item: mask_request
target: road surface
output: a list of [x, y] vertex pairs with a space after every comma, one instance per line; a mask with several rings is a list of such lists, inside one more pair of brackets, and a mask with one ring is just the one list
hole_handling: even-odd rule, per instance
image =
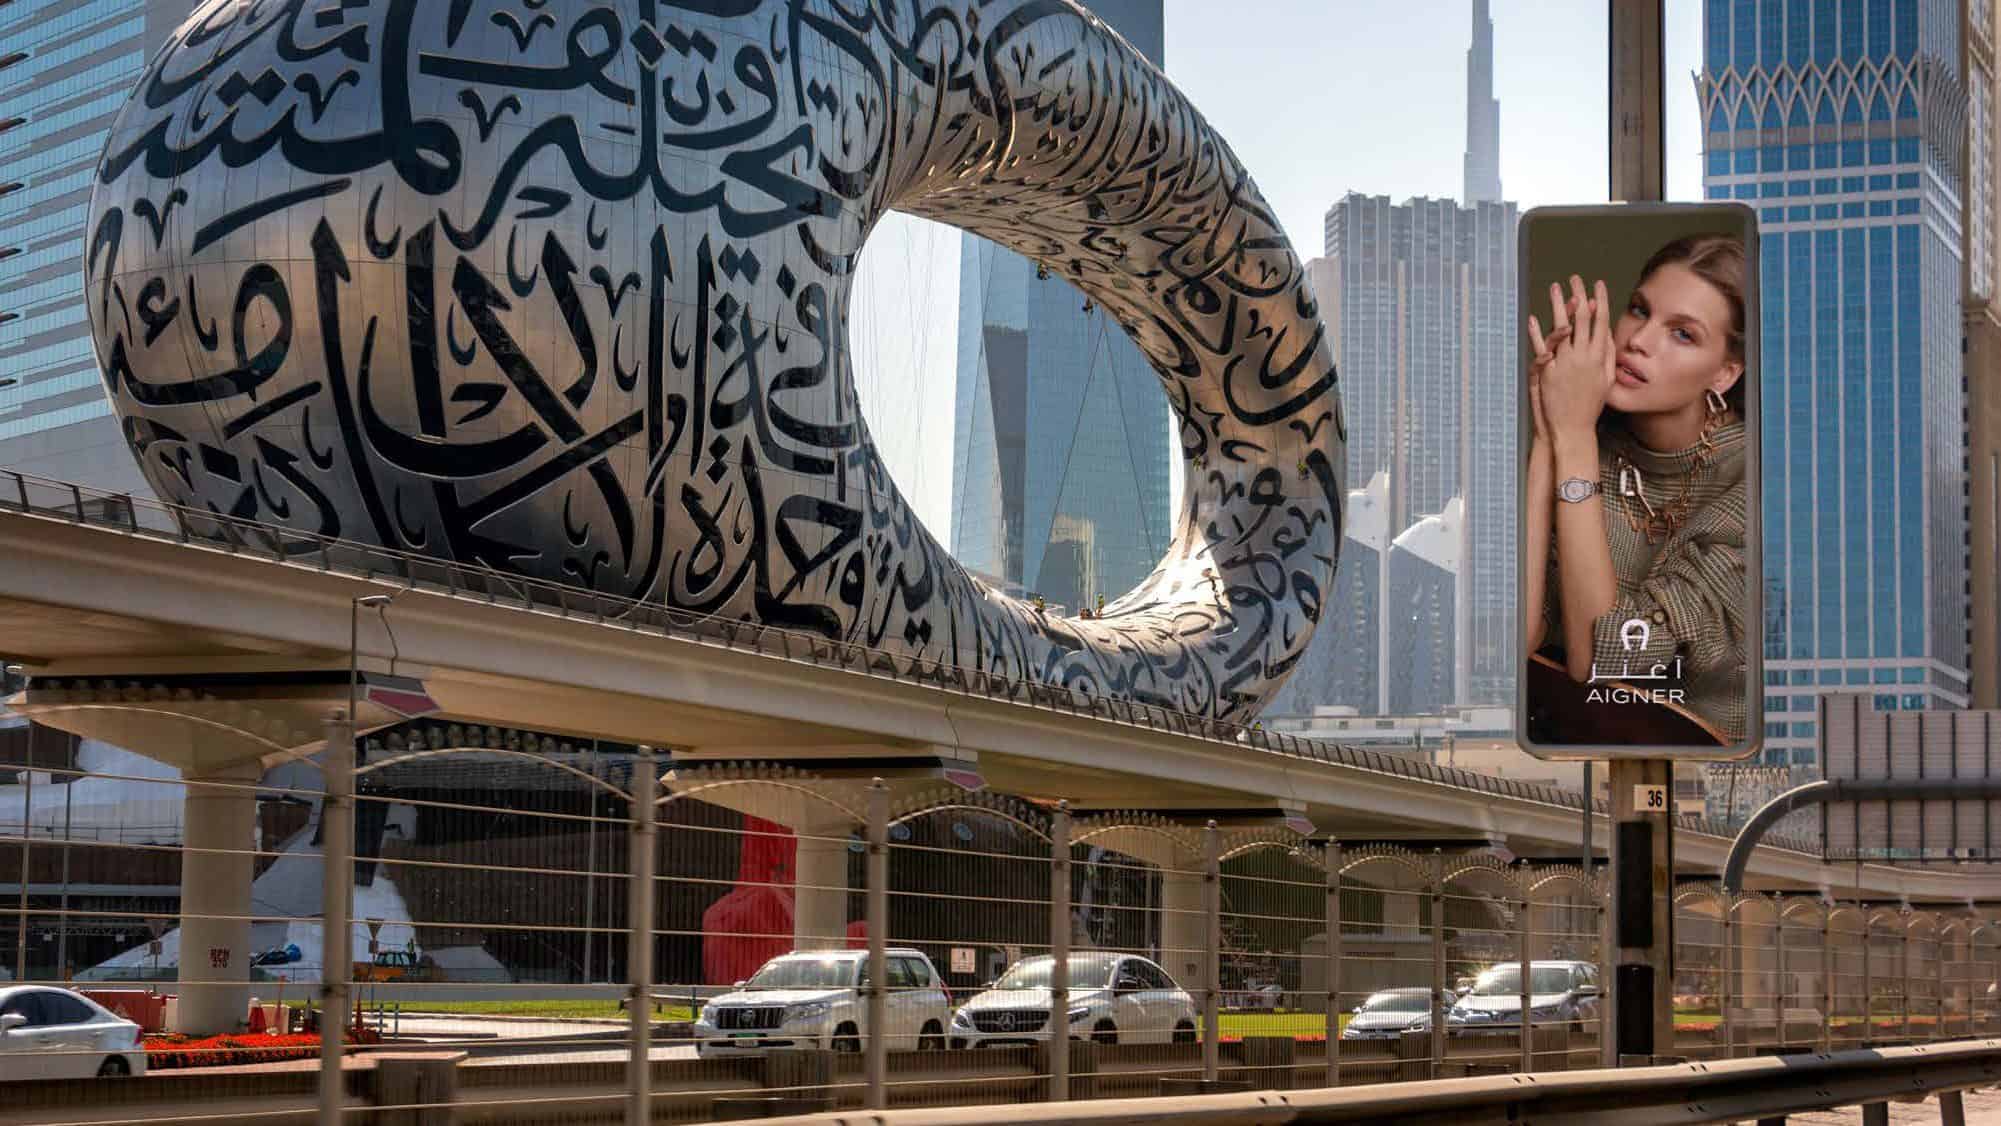
[[[1963, 1104], [1967, 1126], [2001, 1126], [2001, 1090], [1985, 1089], [1964, 1093]], [[1925, 1124], [1933, 1126], [1941, 1121], [1937, 1100], [1928, 1100], [1922, 1103], [1889, 1103], [1891, 1123]], [[1855, 1108], [1791, 1116], [1788, 1121], [1796, 1126], [1860, 1126], [1863, 1120], [1861, 1108]]]

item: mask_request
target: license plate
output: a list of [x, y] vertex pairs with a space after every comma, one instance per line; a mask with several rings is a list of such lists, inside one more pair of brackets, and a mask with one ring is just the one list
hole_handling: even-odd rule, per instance
[[759, 1039], [763, 1037], [763, 1033], [754, 1031], [744, 1032], [743, 1031], [730, 1033], [730, 1038], [735, 1039]]

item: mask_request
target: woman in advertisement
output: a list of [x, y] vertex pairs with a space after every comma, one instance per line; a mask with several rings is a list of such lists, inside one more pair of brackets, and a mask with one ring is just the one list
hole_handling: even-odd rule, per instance
[[1532, 440], [1526, 482], [1527, 653], [1563, 670], [1576, 690], [1531, 704], [1552, 743], [1610, 738], [1633, 743], [1676, 740], [1674, 729], [1727, 746], [1744, 740], [1746, 717], [1745, 254], [1741, 242], [1726, 235], [1695, 235], [1663, 245], [1644, 265], [1625, 309], [1614, 316], [1603, 280], [1587, 291], [1583, 279], [1572, 274], [1568, 293], [1551, 284], [1548, 332], [1536, 316], [1529, 317]]

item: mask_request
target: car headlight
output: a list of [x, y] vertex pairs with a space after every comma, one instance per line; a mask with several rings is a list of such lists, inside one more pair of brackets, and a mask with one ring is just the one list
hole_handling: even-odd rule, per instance
[[954, 1012], [951, 1018], [951, 1026], [955, 1029], [970, 1030], [974, 1027], [970, 1018], [965, 1010], [962, 1009]]
[[1068, 1019], [1071, 1024], [1086, 1019], [1092, 1011], [1088, 1005], [1078, 1005], [1068, 1010]]
[[711, 1003], [705, 1003], [701, 1008], [696, 1018], [697, 1023], [712, 1026], [715, 1022], [715, 1006]]
[[831, 1012], [832, 1006], [830, 1002], [820, 1001], [788, 1006], [785, 1015], [785, 1023], [792, 1023], [823, 1018]]

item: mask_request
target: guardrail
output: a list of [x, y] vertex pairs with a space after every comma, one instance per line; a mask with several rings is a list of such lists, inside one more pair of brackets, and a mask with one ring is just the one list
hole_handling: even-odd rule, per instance
[[[1216, 1126], [1299, 1126], [1359, 1122], [1389, 1126], [1467, 1122], [1561, 1122], [1571, 1126], [1639, 1126], [1650, 1123], [1782, 1122], [1787, 1115], [1932, 1095], [1942, 1098], [1947, 1122], [1961, 1121], [1959, 1092], [2001, 1082], [2001, 1040], [1628, 1069], [1423, 1081], [1353, 1089], [1276, 1091], [1020, 1106], [1009, 1110], [1009, 1121], [1020, 1126], [1107, 1126], [1146, 1123]], [[765, 1119], [767, 1126], [982, 1126], [994, 1120], [991, 1108], [841, 1112]]]
[[[1077, 1045], [1091, 1070], [1072, 1079], [1072, 1101], [1044, 1103], [1047, 1053], [1033, 1047], [891, 1054], [900, 1110], [833, 1109], [763, 1118], [776, 1126], [986, 1126], [1005, 1105], [1006, 1121], [1031, 1126], [1109, 1126], [1113, 1123], [1287, 1124], [1500, 1121], [1637, 1124], [1768, 1121], [1807, 1111], [1956, 1092], [2001, 1081], [2001, 1040], [1616, 1070], [1552, 1071], [1430, 1079], [1422, 1055], [1393, 1044], [1369, 1044], [1357, 1084], [1323, 1088], [1315, 1055], [1257, 1051], [1283, 1043], [1227, 1045], [1225, 1065], [1211, 1092], [1162, 1096], [1160, 1091], [1201, 1085], [1161, 1074], [1200, 1053], [1197, 1047]], [[422, 1111], [467, 1123], [620, 1122], [623, 1067], [615, 1061], [574, 1064], [486, 1057], [460, 1049], [379, 1050], [360, 1054], [348, 1078], [346, 1117], [363, 1123], [417, 1106], [403, 1087], [410, 1072], [423, 1076]], [[268, 1067], [204, 1081], [165, 1073], [119, 1083], [10, 1083], [0, 1122], [20, 1126], [91, 1122], [305, 1123], [316, 1113], [307, 1074]], [[791, 1052], [746, 1059], [657, 1061], [653, 1066], [655, 1121], [695, 1122], [804, 1104], [852, 1106], [861, 1061], [828, 1052]], [[1546, 1053], [1557, 1059], [1580, 1048], [1556, 1043]], [[965, 1105], [968, 1087], [980, 1091], [979, 1105]]]
[[[1299, 737], [1248, 724], [1127, 700], [1099, 697], [807, 633], [670, 609], [653, 603], [505, 573], [486, 566], [444, 560], [16, 472], [0, 473], [0, 512], [15, 512], [138, 536], [257, 556], [269, 561], [491, 603], [510, 604], [557, 616], [686, 640], [943, 691], [1260, 750], [1289, 757], [1582, 812], [1583, 794], [1419, 761], [1405, 755]], [[1677, 815], [1680, 829], [1722, 837], [1734, 835], [1729, 826], [1691, 815]], [[1767, 837], [1766, 846], [1817, 855], [1817, 845], [1804, 839]], [[1611, 805], [1597, 800], [1593, 809], [1609, 817]]]

